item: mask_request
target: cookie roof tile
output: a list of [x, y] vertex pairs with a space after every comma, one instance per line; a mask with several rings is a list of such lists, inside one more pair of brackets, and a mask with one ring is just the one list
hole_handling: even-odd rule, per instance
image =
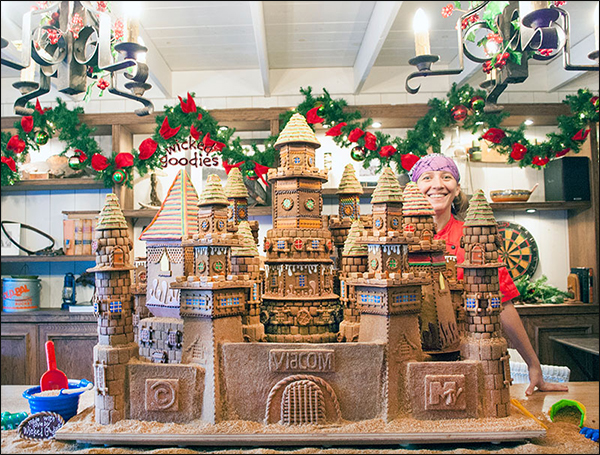
[[299, 113], [294, 113], [280, 134], [274, 145], [275, 150], [281, 148], [284, 144], [291, 143], [309, 143], [314, 145], [318, 148], [321, 145], [317, 139], [314, 132], [308, 124], [304, 116]]

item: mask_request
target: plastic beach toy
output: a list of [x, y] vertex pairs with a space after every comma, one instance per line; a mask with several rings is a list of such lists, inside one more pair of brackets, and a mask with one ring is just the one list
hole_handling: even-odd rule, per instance
[[51, 396], [44, 396], [36, 395], [42, 392], [39, 386], [30, 388], [23, 392], [23, 397], [28, 399], [31, 413], [32, 414], [44, 411], [55, 412], [61, 415], [66, 422], [77, 413], [79, 402], [79, 398], [82, 393], [92, 388], [93, 384], [89, 381], [85, 379], [79, 380], [68, 380], [68, 389], [62, 389], [57, 391], [57, 395]]
[[562, 409], [566, 407], [575, 407], [580, 411], [581, 415], [579, 426], [580, 428], [583, 427], [586, 415], [586, 409], [584, 405], [578, 401], [572, 400], [562, 399], [564, 400], [560, 400], [551, 406], [549, 414], [552, 421], [553, 421], [556, 414]]

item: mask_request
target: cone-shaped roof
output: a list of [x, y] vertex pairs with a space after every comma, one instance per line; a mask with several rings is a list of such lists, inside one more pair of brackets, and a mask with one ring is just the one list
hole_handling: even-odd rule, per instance
[[248, 192], [244, 183], [242, 173], [238, 167], [232, 167], [229, 172], [224, 189], [227, 198], [248, 198], [249, 196]]
[[371, 202], [374, 203], [397, 202], [403, 202], [402, 193], [402, 189], [394, 172], [389, 166], [383, 167], [383, 171], [379, 179], [377, 185], [373, 193]]
[[274, 146], [275, 150], [281, 148], [284, 144], [291, 143], [309, 143], [315, 145], [317, 149], [321, 145], [317, 139], [313, 131], [308, 124], [304, 116], [299, 113], [294, 113], [280, 134]]
[[198, 232], [198, 195], [186, 171], [182, 168], [175, 178], [159, 210], [152, 221], [142, 233], [139, 239], [144, 241], [151, 240], [180, 240], [185, 239]]
[[258, 256], [259, 254], [258, 249], [251, 230], [250, 224], [246, 221], [241, 221], [238, 226], [238, 230], [237, 232], [240, 242], [239, 246], [232, 248], [231, 252], [232, 256]]
[[345, 166], [343, 174], [340, 182], [339, 187], [337, 194], [363, 194], [364, 191], [362, 186], [356, 177], [355, 170], [354, 166], [350, 163]]
[[360, 237], [362, 237], [365, 230], [361, 221], [358, 219], [353, 221], [352, 225], [347, 238], [344, 243], [344, 248], [342, 254], [344, 256], [363, 256], [368, 255], [367, 245], [359, 241]]
[[478, 226], [497, 225], [493, 212], [484, 194], [483, 190], [479, 189], [470, 200], [469, 205], [465, 219], [465, 226]]
[[404, 216], [434, 216], [435, 213], [431, 204], [421, 192], [416, 183], [411, 181], [406, 186], [403, 193], [404, 202], [402, 207]]
[[223, 189], [219, 176], [215, 174], [208, 175], [206, 186], [202, 192], [199, 199], [199, 206], [214, 205], [222, 205], [227, 206], [229, 203]]
[[127, 229], [127, 224], [122, 211], [116, 194], [112, 193], [108, 193], [106, 196], [105, 204], [98, 216], [96, 228], [97, 230], [118, 229]]

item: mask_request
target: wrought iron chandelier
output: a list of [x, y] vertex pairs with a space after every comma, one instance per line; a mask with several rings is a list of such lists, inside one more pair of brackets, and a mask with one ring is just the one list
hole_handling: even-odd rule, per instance
[[[153, 87], [146, 82], [149, 75], [148, 66], [139, 59], [149, 50], [138, 42], [139, 26], [136, 20], [128, 20], [121, 41], [111, 44], [111, 18], [109, 14], [93, 7], [91, 1], [52, 1], [44, 8], [39, 8], [24, 14], [22, 24], [22, 42], [20, 61], [13, 61], [2, 57], [1, 64], [21, 71], [21, 80], [12, 84], [22, 95], [14, 102], [14, 110], [16, 115], [31, 115], [33, 110], [26, 106], [28, 101], [50, 92], [51, 78], [55, 78], [57, 88], [60, 92], [70, 95], [86, 93], [89, 77], [93, 77], [94, 73], [105, 72], [109, 73], [108, 92], [139, 102], [144, 106], [134, 111], [137, 115], [144, 116], [152, 113], [154, 108], [151, 101], [143, 97], [145, 91]], [[123, 85], [129, 92], [121, 91], [117, 84], [119, 71], [130, 81]], [[9, 41], [1, 38], [1, 49], [9, 46]]]
[[[496, 7], [504, 2], [481, 1], [483, 2], [469, 2], [474, 6], [458, 18], [456, 26], [457, 33], [459, 69], [432, 70], [432, 65], [439, 60], [439, 55], [431, 55], [427, 27], [421, 27], [426, 20], [415, 16], [415, 46], [417, 55], [409, 60], [410, 64], [417, 67], [417, 71], [410, 74], [405, 81], [405, 87], [408, 93], [416, 94], [421, 87], [412, 88], [408, 83], [413, 79], [420, 77], [460, 74], [464, 69], [464, 56], [474, 62], [482, 64], [487, 77], [479, 86], [487, 92], [485, 109], [489, 112], [500, 110], [496, 103], [498, 98], [508, 85], [523, 82], [528, 78], [528, 59], [545, 61], [555, 59], [562, 51], [564, 69], [570, 71], [598, 71], [598, 49], [589, 53], [588, 58], [597, 63], [588, 65], [572, 65], [570, 59], [570, 21], [568, 12], [556, 6], [546, 7], [549, 2], [526, 2], [510, 1], [501, 12], [490, 20], [491, 15], [485, 9], [491, 6]], [[469, 42], [476, 42], [475, 36], [483, 32], [486, 39], [480, 39], [478, 49], [484, 47], [485, 51], [476, 54]], [[490, 36], [503, 45], [493, 48], [494, 40], [488, 40]], [[598, 33], [596, 24], [596, 47], [598, 47]]]

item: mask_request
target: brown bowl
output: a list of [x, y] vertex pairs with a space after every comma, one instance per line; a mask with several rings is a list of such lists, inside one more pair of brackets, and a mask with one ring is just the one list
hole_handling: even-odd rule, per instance
[[490, 196], [493, 202], [527, 202], [532, 192], [531, 190], [496, 190], [490, 192]]

